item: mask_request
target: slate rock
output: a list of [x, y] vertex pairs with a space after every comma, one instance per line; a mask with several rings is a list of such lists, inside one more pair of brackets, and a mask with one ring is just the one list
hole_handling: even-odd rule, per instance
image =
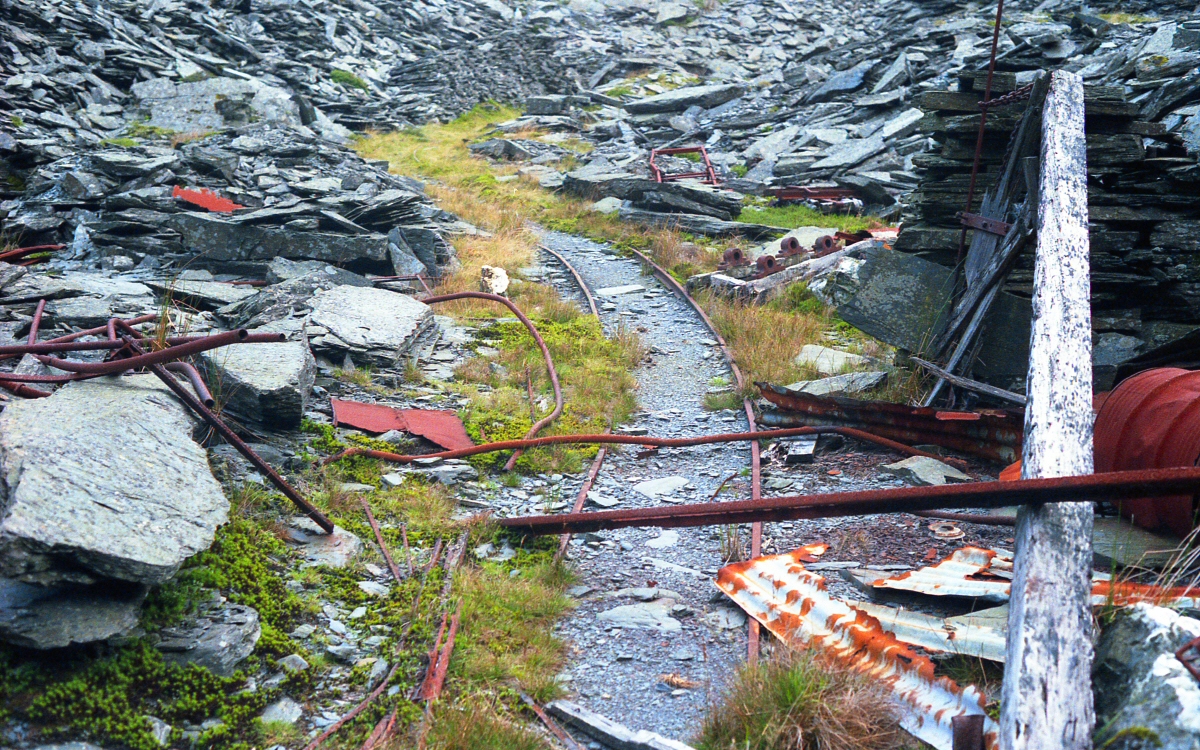
[[1102, 630], [1093, 665], [1093, 683], [1097, 722], [1096, 745], [1101, 746], [1124, 730], [1141, 726], [1157, 737], [1157, 741], [1143, 741], [1135, 735], [1127, 735], [1105, 746], [1119, 750], [1141, 750], [1152, 747], [1168, 750], [1190, 750], [1200, 745], [1200, 684], [1174, 655], [1177, 650], [1200, 634], [1200, 621], [1148, 603], [1138, 603], [1118, 610], [1114, 620]]
[[173, 215], [167, 224], [180, 234], [184, 251], [199, 256], [205, 263], [237, 261], [268, 261], [277, 257], [318, 260], [336, 264], [346, 264], [358, 261], [372, 261], [382, 264], [391, 264], [387, 236], [375, 233], [349, 235], [315, 231], [300, 231], [282, 227], [258, 226], [205, 214], [184, 213]]
[[913, 456], [901, 461], [885, 465], [881, 467], [883, 471], [896, 476], [918, 486], [938, 486], [953, 482], [970, 482], [972, 478], [955, 468], [933, 458], [922, 456]]
[[828, 396], [851, 395], [871, 390], [881, 386], [887, 380], [887, 373], [882, 371], [848, 373], [811, 381], [801, 381], [785, 386], [788, 390], [811, 395]]
[[698, 106], [708, 109], [727, 102], [741, 95], [745, 89], [739, 84], [713, 84], [701, 86], [684, 87], [626, 104], [625, 109], [632, 114], [648, 114], [683, 111], [692, 106]]
[[878, 63], [878, 59], [869, 59], [858, 63], [850, 69], [833, 74], [819, 87], [806, 98], [806, 102], [811, 104], [827, 101], [837, 95], [855, 91], [863, 85], [866, 76]]
[[639, 630], [652, 630], [662, 633], [673, 633], [682, 631], [681, 623], [670, 616], [671, 608], [675, 606], [676, 600], [665, 598], [651, 602], [619, 606], [598, 614], [596, 618], [612, 627]]
[[819, 345], [809, 344], [802, 347], [801, 351], [794, 359], [795, 365], [812, 367], [822, 374], [827, 375], [836, 375], [842, 373], [846, 370], [865, 365], [869, 362], [868, 358], [859, 355]]
[[362, 541], [353, 533], [336, 525], [333, 534], [327, 534], [310, 519], [304, 516], [296, 516], [289, 521], [287, 541], [299, 546], [300, 554], [305, 558], [307, 566], [320, 565], [335, 568], [344, 568], [357, 557], [362, 550]]
[[262, 723], [276, 723], [295, 724], [303, 714], [303, 707], [293, 699], [285, 696], [265, 708], [261, 716]]
[[224, 347], [203, 353], [202, 358], [210, 387], [229, 413], [238, 418], [257, 425], [282, 428], [297, 427], [302, 420], [315, 378], [316, 370], [315, 360], [306, 344], [298, 340], [278, 343], [246, 344]]
[[318, 261], [295, 261], [280, 257], [275, 257], [267, 266], [265, 278], [268, 284], [276, 284], [312, 274], [322, 274], [328, 277], [338, 285], [372, 287], [372, 282], [365, 277], [342, 268]]
[[162, 629], [160, 633], [162, 639], [156, 646], [166, 661], [180, 665], [191, 664], [206, 668], [218, 676], [231, 677], [238, 665], [252, 653], [261, 633], [258, 611], [248, 606], [226, 602], [204, 612], [187, 624]]
[[72, 382], [48, 398], [11, 403], [0, 416], [0, 493], [7, 513], [0, 523], [0, 574], [42, 586], [68, 582], [90, 583], [101, 577], [151, 584], [167, 581], [185, 559], [210, 546], [217, 526], [227, 519], [228, 502], [209, 468], [206, 452], [192, 439], [193, 421], [176, 397], [152, 374]]
[[0, 579], [0, 640], [18, 646], [43, 650], [101, 641], [128, 633], [138, 624], [141, 605], [148, 591], [147, 586], [112, 581], [90, 586], [65, 585], [49, 587], [32, 585], [8, 579]]
[[312, 310], [309, 322], [328, 331], [311, 338], [310, 343], [315, 351], [332, 353], [334, 361], [340, 361], [348, 353], [357, 363], [390, 366], [411, 346], [416, 337], [433, 325], [433, 316], [429, 306], [411, 297], [382, 289], [341, 286], [324, 291], [318, 291], [311, 300]]

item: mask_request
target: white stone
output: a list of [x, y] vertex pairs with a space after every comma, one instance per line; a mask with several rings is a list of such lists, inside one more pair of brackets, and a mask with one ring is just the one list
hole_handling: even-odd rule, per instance
[[285, 696], [267, 707], [261, 716], [261, 720], [265, 723], [276, 723], [295, 724], [303, 714], [303, 707], [291, 698]]
[[594, 291], [597, 296], [612, 297], [643, 291], [645, 290], [645, 286], [634, 284], [601, 288]]
[[690, 481], [684, 477], [676, 476], [671, 476], [640, 482], [634, 486], [633, 490], [647, 497], [654, 499], [664, 495], [668, 495], [688, 485]]
[[867, 358], [851, 353], [813, 344], [802, 346], [800, 354], [794, 360], [795, 364], [802, 366], [811, 366], [823, 375], [836, 375], [848, 370], [865, 365], [869, 362]]
[[680, 538], [678, 532], [672, 529], [668, 529], [663, 531], [659, 536], [646, 542], [646, 546], [656, 549], [662, 549], [674, 546], [678, 543]]
[[951, 482], [970, 482], [972, 478], [955, 468], [935, 459], [922, 456], [913, 456], [902, 461], [882, 466], [882, 470], [919, 486], [939, 486]]

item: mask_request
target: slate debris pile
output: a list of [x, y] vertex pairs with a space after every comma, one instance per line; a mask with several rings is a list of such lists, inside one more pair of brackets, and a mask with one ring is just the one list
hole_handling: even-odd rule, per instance
[[[1200, 76], [1192, 71], [1200, 61], [1200, 35], [1191, 22], [1164, 21], [1150, 28], [1108, 23], [1097, 16], [1066, 13], [1049, 22], [1014, 14], [1004, 33], [992, 96], [1002, 96], [1029, 83], [1037, 70], [1064, 66], [1085, 76], [1085, 91], [1095, 363], [1108, 372], [1125, 360], [1179, 338], [1200, 324], [1200, 274], [1194, 264], [1200, 220], [1200, 169], [1195, 158], [1200, 150]], [[955, 263], [961, 230], [956, 214], [964, 209], [980, 116], [978, 105], [987, 76], [984, 71], [963, 71], [950, 89], [921, 93], [915, 101], [926, 113], [918, 127], [937, 142], [937, 149], [915, 156], [915, 165], [924, 170], [919, 188], [910, 195], [896, 248], [948, 266]], [[1026, 104], [994, 109], [989, 115], [973, 209], [978, 212], [983, 193], [994, 184], [1010, 138]], [[1032, 293], [1034, 250], [1026, 248], [1007, 280], [1004, 290], [1027, 299]]]
[[[388, 128], [455, 115], [502, 92], [501, 99], [512, 101], [569, 86], [572, 78], [562, 62], [546, 52], [552, 40], [537, 32], [546, 22], [533, 13], [526, 17], [498, 0], [475, 2], [313, 2], [309, 0], [252, 0], [247, 14], [241, 2], [181, 0], [81, 4], [67, 1], [7, 0], [0, 8], [3, 36], [12, 46], [0, 64], [0, 75], [20, 77], [6, 85], [0, 112], [27, 109], [52, 126], [117, 129], [119, 113], [107, 108], [121, 103], [133, 82], [159, 78], [180, 82], [201, 82], [208, 76], [226, 76], [238, 82], [289, 90], [307, 125], [323, 112], [349, 128]], [[243, 95], [226, 100], [230, 111], [242, 106]], [[35, 88], [46, 92], [31, 101]], [[76, 118], [76, 106], [86, 111]]]

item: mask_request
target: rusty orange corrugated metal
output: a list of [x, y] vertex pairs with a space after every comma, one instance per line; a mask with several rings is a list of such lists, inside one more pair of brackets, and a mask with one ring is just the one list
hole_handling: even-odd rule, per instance
[[799, 393], [775, 385], [759, 382], [758, 386], [763, 397], [784, 411], [764, 413], [759, 421], [770, 426], [822, 425], [856, 427], [908, 444], [933, 444], [998, 461], [1011, 462], [1021, 457], [1024, 413], [1020, 410], [983, 410], [976, 412], [947, 412], [925, 407], [913, 407], [888, 402], [821, 396]]
[[[1144, 371], [1124, 380], [1104, 400], [1095, 421], [1094, 451], [1095, 471], [1099, 473], [1131, 469], [1187, 467], [1196, 465], [1200, 455], [1200, 373], [1176, 368], [1158, 368]], [[1139, 526], [1152, 530], [1166, 528], [1181, 537], [1188, 536], [1195, 524], [1195, 498], [1192, 494], [1156, 498], [1140, 498], [1121, 503], [1121, 512]]]
[[461, 421], [453, 411], [401, 409], [384, 405], [364, 403], [330, 398], [335, 425], [343, 425], [378, 434], [394, 430], [408, 432], [425, 438], [449, 450], [457, 450], [473, 447], [473, 443], [467, 434]]
[[[951, 750], [953, 738], [951, 720], [956, 715], [984, 715], [984, 698], [974, 686], [963, 687], [948, 678], [935, 676], [933, 663], [885, 631], [877, 619], [827, 594], [823, 577], [806, 570], [802, 563], [825, 545], [812, 545], [787, 554], [761, 557], [721, 568], [716, 585], [756, 620], [791, 647], [815, 647], [836, 660], [887, 685], [902, 710], [901, 724], [910, 733], [940, 750]], [[997, 747], [998, 726], [985, 718], [985, 747], [992, 750]]]
[[[932, 596], [949, 596], [971, 598], [997, 603], [1008, 602], [1013, 572], [1013, 559], [1011, 553], [968, 546], [956, 550], [937, 564], [887, 577], [882, 576], [869, 584], [875, 588], [912, 592]], [[1200, 590], [1192, 587], [1177, 587], [1169, 588], [1129, 582], [1113, 582], [1096, 573], [1092, 586], [1091, 602], [1093, 606], [1102, 606], [1110, 603], [1120, 606], [1141, 602], [1149, 602], [1161, 605], [1180, 605], [1194, 608], [1200, 606]]]

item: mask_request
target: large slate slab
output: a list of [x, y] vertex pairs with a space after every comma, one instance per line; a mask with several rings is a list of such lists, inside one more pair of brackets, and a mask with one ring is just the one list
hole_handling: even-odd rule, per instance
[[699, 106], [707, 109], [727, 102], [741, 95], [744, 90], [739, 84], [714, 84], [709, 85], [680, 88], [626, 104], [625, 109], [632, 114], [649, 114], [682, 111], [692, 106]]
[[168, 225], [180, 233], [184, 250], [200, 256], [205, 262], [254, 261], [269, 261], [276, 257], [317, 260], [329, 263], [344, 264], [365, 260], [390, 265], [391, 259], [387, 235], [372, 233], [351, 235], [312, 231], [300, 231], [282, 227], [258, 226], [200, 213], [180, 213], [171, 217]]
[[35, 584], [90, 583], [102, 577], [156, 585], [169, 579], [185, 559], [210, 546], [216, 527], [227, 519], [228, 502], [209, 468], [205, 451], [192, 438], [193, 421], [167, 388], [151, 374], [71, 383], [48, 398], [10, 403], [0, 417], [0, 575]]
[[241, 420], [268, 427], [296, 427], [301, 422], [315, 378], [315, 360], [306, 344], [300, 340], [288, 342], [229, 346], [205, 352], [202, 356], [210, 388], [224, 406], [224, 410]]
[[394, 364], [420, 334], [433, 324], [433, 314], [428, 306], [412, 297], [381, 289], [344, 286], [339, 286], [326, 291], [318, 291], [311, 301], [310, 329], [318, 329], [309, 342], [315, 351], [334, 355], [338, 362], [347, 353], [355, 362], [385, 366]]

